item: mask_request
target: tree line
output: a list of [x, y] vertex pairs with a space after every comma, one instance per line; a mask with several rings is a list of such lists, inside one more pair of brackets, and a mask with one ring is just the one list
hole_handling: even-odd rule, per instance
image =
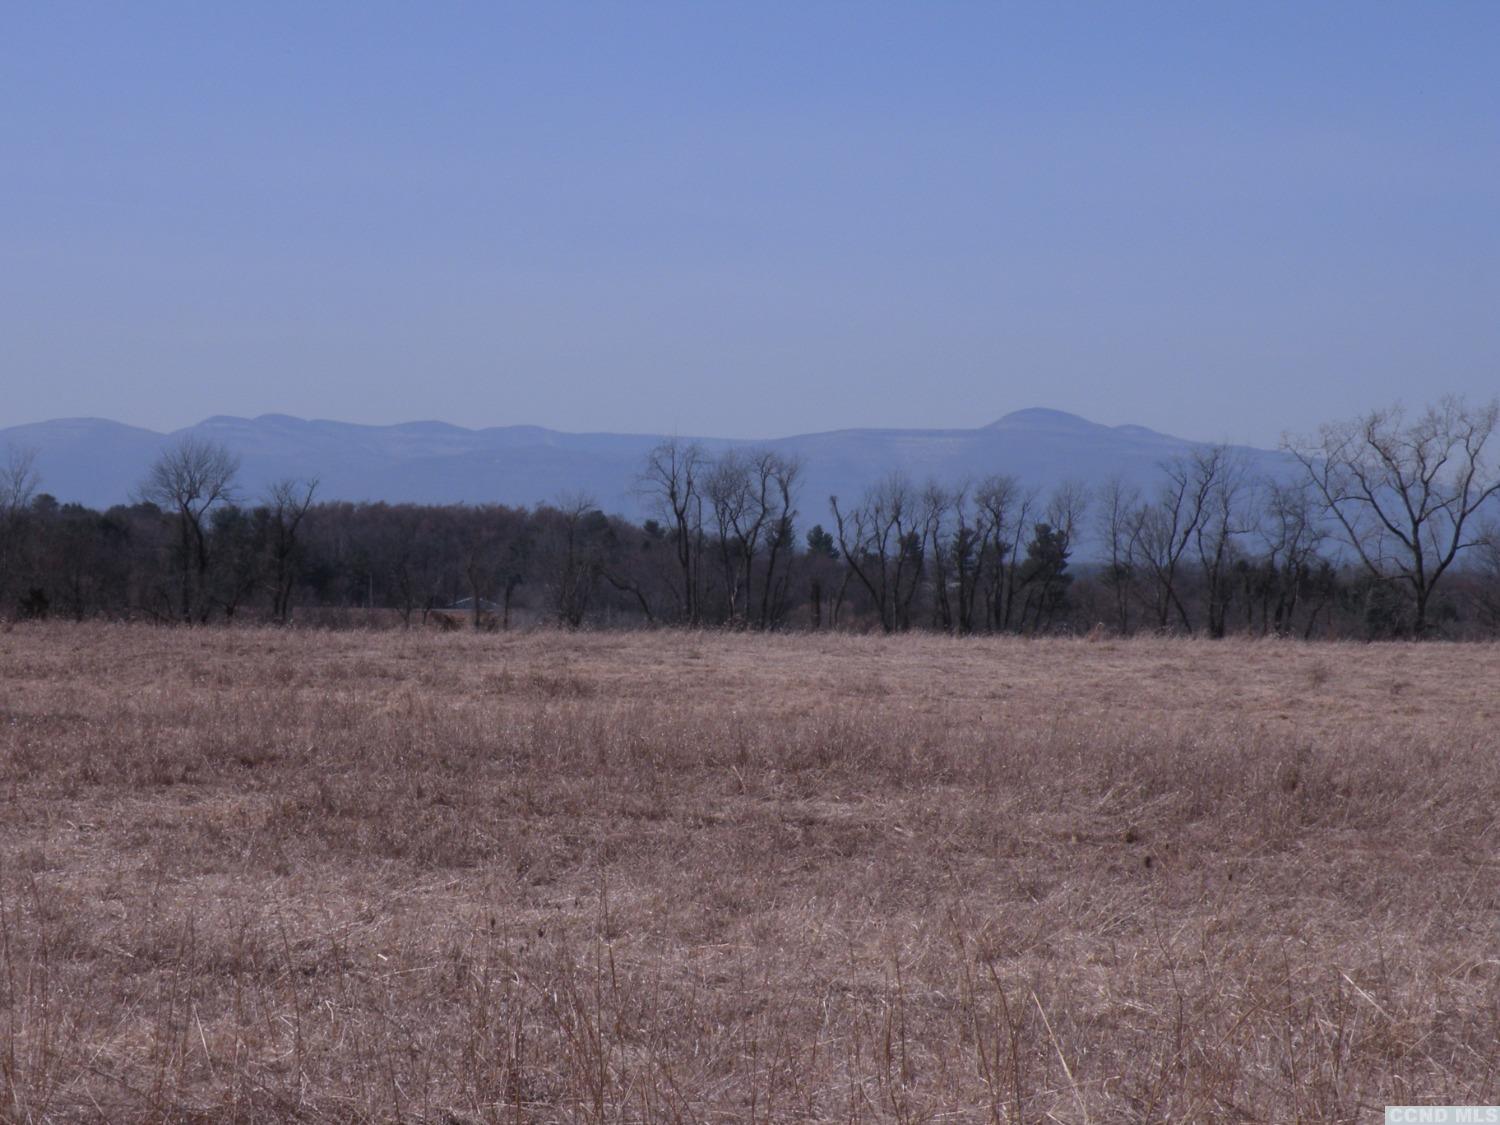
[[965, 482], [918, 482], [894, 472], [857, 497], [830, 497], [805, 518], [802, 465], [773, 450], [739, 448], [713, 455], [693, 442], [666, 439], [645, 458], [637, 485], [649, 518], [637, 522], [604, 513], [585, 495], [533, 506], [354, 503], [319, 500], [316, 480], [284, 480], [253, 497], [240, 492], [236, 457], [214, 443], [191, 437], [162, 453], [127, 504], [101, 511], [58, 501], [43, 491], [32, 454], [12, 449], [0, 463], [0, 615], [33, 618], [127, 617], [186, 624], [244, 620], [333, 624], [357, 620], [477, 628], [674, 625], [762, 630], [932, 630], [956, 634], [1082, 632], [1364, 637], [1493, 636], [1500, 632], [1500, 483], [1493, 456], [1500, 403], [1474, 407], [1450, 397], [1417, 413], [1385, 408], [1283, 444], [1294, 472], [1260, 479], [1231, 447], [1200, 445], [1162, 464], [1156, 485], [1145, 489], [1120, 480], [1066, 483], [1045, 494], [1003, 474]]

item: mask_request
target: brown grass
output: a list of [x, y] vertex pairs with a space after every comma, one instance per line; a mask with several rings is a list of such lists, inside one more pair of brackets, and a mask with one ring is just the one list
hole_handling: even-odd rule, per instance
[[373, 635], [38, 626], [0, 634], [0, 1115], [13, 1120], [814, 1121], [1370, 1121], [1384, 1102], [1500, 1103], [1498, 648], [689, 635]]

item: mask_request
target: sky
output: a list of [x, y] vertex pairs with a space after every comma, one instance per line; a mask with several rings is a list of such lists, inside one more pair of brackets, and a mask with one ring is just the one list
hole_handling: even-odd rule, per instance
[[1500, 3], [792, 3], [72, 4], [10, 4], [0, 39], [0, 425], [94, 415], [165, 431], [217, 414], [284, 413], [373, 424], [409, 420], [758, 438], [855, 426], [972, 427], [1035, 405], [1202, 439], [1261, 443], [1390, 402], [1500, 393]]

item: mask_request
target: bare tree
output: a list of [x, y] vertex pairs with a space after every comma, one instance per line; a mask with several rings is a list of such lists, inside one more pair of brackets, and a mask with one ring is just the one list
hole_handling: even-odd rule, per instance
[[31, 449], [7, 448], [4, 460], [0, 462], [0, 600], [8, 597], [10, 583], [23, 555], [23, 534], [27, 515], [40, 484], [40, 478], [35, 469], [36, 452]]
[[759, 625], [766, 630], [784, 618], [794, 553], [796, 506], [802, 467], [798, 458], [768, 453], [757, 460], [761, 505], [766, 514], [767, 562], [763, 578]]
[[1326, 536], [1310, 482], [1301, 480], [1294, 482], [1269, 481], [1263, 487], [1258, 535], [1262, 546], [1259, 559], [1245, 568], [1246, 585], [1245, 596], [1247, 628], [1254, 625], [1254, 606], [1258, 602], [1260, 609], [1260, 633], [1281, 636], [1292, 632], [1306, 594], [1311, 596], [1312, 602], [1303, 632], [1308, 636], [1333, 593], [1333, 567], [1319, 555]]
[[975, 504], [983, 512], [987, 539], [983, 547], [989, 574], [985, 589], [988, 627], [995, 630], [1005, 630], [1011, 627], [1021, 579], [1021, 557], [1025, 536], [1040, 502], [1036, 491], [1024, 489], [1015, 478], [1007, 476], [990, 476], [975, 488]]
[[285, 625], [290, 618], [291, 598], [297, 575], [298, 535], [301, 526], [312, 505], [319, 482], [315, 479], [304, 481], [286, 479], [273, 483], [268, 490], [264, 502], [269, 523], [270, 582], [272, 593], [272, 616], [278, 622]]
[[1140, 494], [1137, 488], [1117, 476], [1107, 481], [1101, 493], [1098, 526], [1106, 554], [1104, 583], [1110, 591], [1114, 607], [1116, 629], [1122, 636], [1130, 633], [1130, 602], [1135, 573], [1129, 556], [1134, 514], [1140, 509]]
[[830, 498], [840, 552], [848, 568], [865, 588], [874, 603], [883, 631], [892, 632], [907, 625], [910, 604], [923, 570], [926, 514], [908, 479], [897, 472], [866, 492], [859, 505], [847, 512], [841, 510], [837, 496]]
[[1195, 541], [1214, 490], [1224, 469], [1226, 450], [1217, 446], [1200, 448], [1161, 464], [1164, 480], [1154, 501], [1139, 507], [1134, 520], [1129, 543], [1130, 566], [1149, 579], [1152, 589], [1152, 602], [1157, 629], [1166, 630], [1175, 611], [1184, 632], [1194, 631], [1182, 591], [1183, 561]]
[[700, 581], [699, 568], [703, 541], [701, 478], [707, 468], [707, 457], [699, 445], [673, 437], [656, 446], [648, 455], [646, 467], [639, 482], [640, 491], [655, 505], [664, 519], [668, 519], [681, 578], [679, 600], [683, 619], [693, 625], [699, 624], [700, 616], [698, 593]]
[[1500, 519], [1491, 519], [1487, 523], [1480, 537], [1481, 541], [1479, 545], [1481, 585], [1478, 594], [1478, 599], [1481, 616], [1491, 632], [1500, 632]]
[[703, 483], [703, 491], [712, 514], [714, 535], [721, 569], [723, 607], [720, 620], [729, 624], [743, 624], [742, 596], [748, 602], [755, 547], [765, 516], [764, 507], [758, 501], [752, 477], [753, 471], [750, 459], [736, 450], [729, 450], [719, 457], [709, 470]]
[[[470, 600], [470, 624], [475, 631], [486, 627], [508, 629], [515, 591], [522, 582], [531, 545], [527, 526], [532, 522], [525, 511], [497, 504], [457, 509], [463, 581]], [[538, 517], [571, 510], [570, 506], [585, 510], [593, 506], [591, 498], [579, 496], [559, 499], [558, 506], [540, 509]]]
[[570, 628], [577, 628], [582, 624], [600, 578], [604, 576], [607, 549], [613, 538], [613, 529], [590, 495], [575, 493], [561, 498], [549, 514], [545, 508], [539, 515], [551, 515], [552, 530], [550, 547], [554, 555], [553, 569], [555, 574], [554, 605], [560, 622]]
[[165, 451], [154, 461], [140, 490], [140, 497], [175, 515], [179, 526], [180, 614], [184, 622], [192, 622], [196, 613], [200, 621], [206, 620], [210, 606], [205, 594], [210, 560], [210, 545], [207, 523], [208, 513], [217, 505], [231, 502], [234, 497], [234, 480], [239, 468], [239, 460], [220, 444], [190, 435]]
[[934, 626], [945, 632], [956, 632], [955, 603], [960, 600], [960, 591], [952, 589], [954, 572], [962, 564], [954, 551], [956, 531], [949, 531], [957, 518], [954, 510], [963, 491], [947, 489], [931, 480], [922, 493], [922, 502], [926, 515], [924, 532], [928, 540], [927, 557], [931, 560]]
[[10, 518], [29, 507], [40, 485], [40, 478], [35, 468], [37, 454], [34, 449], [7, 447], [6, 456], [0, 466], [0, 517]]
[[617, 546], [620, 541], [634, 541], [640, 544], [641, 551], [615, 551], [600, 567], [600, 576], [619, 593], [631, 595], [646, 625], [654, 625], [656, 620], [648, 590], [656, 576], [649, 555], [656, 548], [658, 536], [648, 532], [643, 539], [639, 537], [640, 529], [616, 516], [607, 521], [612, 530]]
[[[367, 538], [371, 555], [371, 567], [389, 587], [395, 607], [400, 611], [404, 628], [410, 628], [413, 614], [420, 605], [423, 624], [438, 603], [443, 571], [441, 557], [450, 549], [456, 554], [464, 549], [462, 538], [452, 534], [452, 526], [464, 516], [460, 509], [406, 504], [392, 505], [379, 503], [368, 506], [370, 533]], [[325, 506], [321, 504], [314, 512], [314, 517]]]
[[[704, 477], [702, 491], [709, 504], [723, 583], [723, 620], [736, 625], [767, 627], [785, 594], [785, 580], [778, 585], [777, 565], [786, 559], [794, 528], [796, 483], [800, 473], [800, 463], [770, 450], [730, 450], [717, 459]], [[761, 593], [756, 606], [755, 583], [759, 571]]]
[[973, 488], [965, 482], [951, 490], [948, 495], [952, 529], [941, 551], [944, 557], [943, 569], [952, 574], [956, 614], [952, 623], [955, 633], [966, 634], [974, 632], [982, 582], [988, 562], [986, 547], [989, 536], [989, 513], [985, 507], [975, 501]]
[[1431, 596], [1460, 553], [1480, 542], [1471, 527], [1477, 514], [1500, 492], [1500, 476], [1488, 447], [1500, 420], [1500, 398], [1476, 408], [1450, 395], [1409, 421], [1402, 407], [1377, 410], [1353, 421], [1324, 425], [1315, 438], [1284, 441], [1284, 446], [1299, 460], [1338, 536], [1375, 580], [1392, 583], [1410, 599], [1412, 633], [1420, 637], [1428, 631]]
[[1204, 586], [1209, 637], [1220, 639], [1226, 635], [1228, 612], [1235, 588], [1234, 567], [1239, 558], [1239, 539], [1252, 530], [1248, 475], [1242, 459], [1224, 447], [1210, 447], [1198, 461], [1199, 473], [1211, 477], [1204, 500], [1201, 515], [1192, 533]]

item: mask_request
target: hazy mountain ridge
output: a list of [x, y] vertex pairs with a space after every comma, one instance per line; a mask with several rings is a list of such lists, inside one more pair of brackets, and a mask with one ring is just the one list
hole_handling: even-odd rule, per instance
[[[272, 480], [319, 477], [321, 497], [327, 500], [535, 504], [582, 491], [607, 510], [637, 517], [645, 510], [635, 484], [648, 451], [662, 439], [661, 435], [565, 432], [524, 425], [471, 429], [435, 420], [376, 426], [270, 414], [251, 419], [218, 415], [178, 431], [162, 433], [96, 418], [70, 418], [0, 429], [0, 446], [35, 449], [43, 490], [61, 499], [101, 507], [128, 501], [153, 459], [171, 443], [191, 434], [221, 442], [241, 458], [240, 490], [248, 499], [259, 495]], [[892, 471], [904, 471], [920, 484], [930, 478], [949, 483], [1003, 472], [1044, 490], [1070, 478], [1095, 486], [1116, 475], [1149, 487], [1161, 461], [1201, 444], [1134, 425], [1106, 426], [1060, 411], [1032, 407], [973, 429], [845, 429], [762, 440], [694, 438], [711, 451], [740, 447], [765, 447], [798, 456], [804, 465], [801, 509], [806, 523], [824, 519], [829, 494], [851, 500]], [[1278, 473], [1288, 465], [1283, 454], [1241, 446], [1252, 471]]]

